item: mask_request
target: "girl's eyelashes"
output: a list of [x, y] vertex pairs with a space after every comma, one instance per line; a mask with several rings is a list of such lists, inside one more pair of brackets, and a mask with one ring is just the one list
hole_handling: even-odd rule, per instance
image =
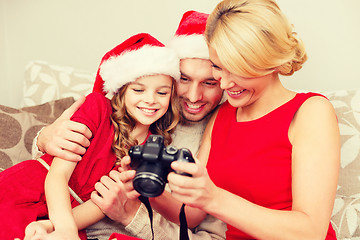
[[165, 96], [171, 94], [171, 91], [172, 87], [163, 87], [165, 88], [158, 89], [157, 93], [160, 95]]
[[156, 92], [160, 95], [165, 96], [170, 93], [166, 92]]
[[[171, 93], [167, 91], [157, 91], [157, 95], [158, 94], [162, 96], [165, 96]], [[144, 91], [146, 90], [142, 89], [133, 88], [132, 91], [134, 91], [136, 93], [141, 93], [146, 92]]]
[[139, 93], [145, 91], [142, 89], [138, 89], [134, 88], [132, 89], [134, 92], [138, 92]]

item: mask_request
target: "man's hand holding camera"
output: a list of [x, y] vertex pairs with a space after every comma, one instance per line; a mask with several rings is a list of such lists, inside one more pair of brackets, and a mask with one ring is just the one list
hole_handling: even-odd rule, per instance
[[125, 156], [122, 160], [123, 167], [119, 167], [119, 171], [113, 170], [109, 173], [109, 176], [103, 176], [99, 182], [95, 184], [96, 191], [92, 193], [91, 198], [93, 202], [99, 206], [104, 213], [106, 215], [113, 220], [119, 222], [125, 226], [129, 224], [135, 216], [138, 209], [141, 203], [138, 199], [139, 194], [133, 189], [132, 181], [135, 175], [135, 170], [128, 170], [127, 166], [130, 162], [130, 158]]

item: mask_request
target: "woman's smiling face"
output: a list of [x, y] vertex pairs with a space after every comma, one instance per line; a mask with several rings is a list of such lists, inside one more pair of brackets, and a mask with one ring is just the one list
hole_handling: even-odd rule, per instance
[[251, 78], [242, 77], [236, 74], [230, 72], [222, 65], [216, 52], [213, 48], [209, 48], [210, 59], [213, 65], [213, 75], [215, 79], [220, 81], [220, 87], [226, 92], [228, 101], [232, 106], [237, 107], [245, 107], [253, 103], [263, 94], [265, 90], [273, 79], [273, 75], [269, 74], [264, 76]]

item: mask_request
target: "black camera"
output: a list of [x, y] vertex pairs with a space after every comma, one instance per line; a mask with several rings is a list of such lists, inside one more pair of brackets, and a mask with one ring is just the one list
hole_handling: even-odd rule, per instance
[[[155, 197], [161, 195], [163, 192], [167, 181], [167, 177], [170, 171], [172, 171], [170, 166], [173, 161], [194, 162], [191, 152], [185, 148], [178, 149], [172, 146], [164, 147], [164, 138], [160, 135], [150, 135], [144, 145], [137, 145], [130, 148], [129, 155], [131, 158], [131, 162], [130, 166], [134, 169], [136, 169], [136, 174], [133, 180], [134, 189], [143, 196], [148, 197]], [[191, 176], [191, 175], [184, 173], [177, 173], [179, 174]]]

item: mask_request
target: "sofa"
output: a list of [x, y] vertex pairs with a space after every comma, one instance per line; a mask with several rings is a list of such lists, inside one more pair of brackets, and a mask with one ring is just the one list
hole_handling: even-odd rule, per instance
[[[91, 92], [95, 74], [68, 67], [58, 66], [42, 61], [33, 61], [26, 65], [22, 104], [21, 108], [13, 108], [0, 105], [0, 172], [22, 160], [31, 159], [31, 147], [33, 138], [42, 127], [52, 122], [82, 94], [85, 95]], [[346, 89], [320, 93], [328, 97], [336, 111], [338, 119], [341, 137], [341, 159], [340, 174], [335, 202], [331, 221], [339, 239], [344, 239], [360, 240], [360, 116], [360, 89]]]

